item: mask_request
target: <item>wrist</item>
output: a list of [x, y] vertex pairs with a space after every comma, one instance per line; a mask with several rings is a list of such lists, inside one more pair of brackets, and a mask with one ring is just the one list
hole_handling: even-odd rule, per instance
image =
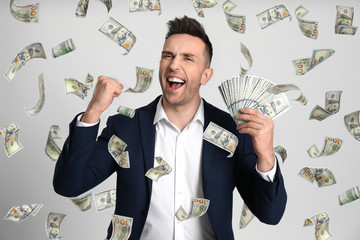
[[98, 122], [98, 121], [100, 117], [102, 112], [91, 109], [87, 109], [86, 111], [81, 118], [80, 121], [84, 123], [94, 123]]

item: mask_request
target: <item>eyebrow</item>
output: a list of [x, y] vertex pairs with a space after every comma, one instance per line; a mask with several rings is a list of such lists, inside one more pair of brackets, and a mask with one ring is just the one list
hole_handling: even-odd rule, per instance
[[[197, 59], [196, 55], [195, 55], [191, 53], [182, 53], [179, 55], [186, 57], [193, 57]], [[162, 55], [167, 54], [174, 56], [174, 54], [172, 52], [168, 51], [162, 51]]]

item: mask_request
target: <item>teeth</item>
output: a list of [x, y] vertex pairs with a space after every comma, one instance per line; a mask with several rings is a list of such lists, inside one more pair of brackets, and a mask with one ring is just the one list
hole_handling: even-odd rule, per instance
[[169, 83], [170, 82], [181, 83], [186, 83], [184, 81], [178, 78], [168, 78]]

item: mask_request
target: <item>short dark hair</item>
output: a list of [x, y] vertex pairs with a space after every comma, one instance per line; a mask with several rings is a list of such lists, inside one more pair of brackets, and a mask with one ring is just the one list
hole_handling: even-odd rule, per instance
[[175, 18], [174, 20], [170, 20], [167, 24], [168, 24], [168, 31], [166, 35], [166, 40], [171, 36], [175, 34], [188, 34], [192, 36], [200, 38], [205, 44], [205, 50], [206, 52], [209, 56], [209, 65], [210, 65], [213, 53], [213, 48], [208, 36], [205, 31], [204, 27], [196, 20], [195, 19], [185, 16], [181, 18]]

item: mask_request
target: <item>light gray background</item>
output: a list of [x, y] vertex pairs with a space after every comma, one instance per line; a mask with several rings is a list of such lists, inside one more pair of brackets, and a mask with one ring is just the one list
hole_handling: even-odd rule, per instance
[[[280, 1], [269, 0], [255, 1], [232, 0], [239, 6], [232, 13], [247, 15], [247, 29], [245, 35], [234, 32], [228, 27], [221, 7], [223, 0], [215, 8], [205, 9], [205, 18], [198, 17], [189, 1], [161, 0], [162, 13], [159, 17], [156, 12], [129, 13], [127, 1], [114, 1], [109, 15], [104, 5], [96, 0], [90, 0], [87, 16], [83, 18], [75, 18], [76, 1], [59, 1], [49, 0], [40, 2], [40, 22], [29, 24], [19, 22], [10, 15], [8, 1], [2, 1], [0, 9], [0, 70], [4, 75], [17, 53], [30, 43], [41, 42], [47, 54], [47, 59], [35, 59], [28, 62], [17, 74], [14, 80], [9, 83], [4, 76], [0, 82], [1, 97], [0, 106], [0, 128], [16, 121], [20, 128], [20, 140], [24, 148], [9, 159], [1, 149], [0, 156], [0, 217], [5, 216], [11, 206], [41, 202], [45, 205], [36, 217], [31, 216], [20, 224], [0, 219], [0, 240], [31, 239], [47, 239], [44, 225], [49, 212], [66, 213], [61, 229], [64, 239], [104, 239], [113, 209], [97, 214], [94, 207], [83, 213], [69, 200], [55, 193], [51, 184], [55, 164], [48, 159], [44, 151], [50, 125], [59, 125], [63, 136], [68, 136], [68, 124], [77, 113], [85, 110], [91, 95], [83, 100], [74, 95], [65, 95], [64, 78], [72, 77], [84, 82], [88, 72], [94, 76], [105, 75], [118, 78], [126, 88], [136, 85], [135, 65], [154, 69], [154, 80], [148, 91], [142, 94], [122, 93], [102, 116], [101, 128], [105, 126], [106, 118], [115, 113], [120, 104], [133, 108], [143, 106], [162, 93], [158, 81], [158, 65], [167, 27], [166, 22], [176, 16], [180, 17], [185, 14], [198, 20], [203, 24], [213, 44], [214, 54], [212, 65], [214, 72], [213, 78], [201, 91], [203, 97], [212, 104], [225, 110], [225, 106], [217, 88], [220, 82], [239, 73], [239, 63], [247, 64], [240, 52], [240, 40], [248, 47], [254, 60], [250, 74], [264, 77], [278, 84], [293, 83], [300, 87], [309, 100], [305, 107], [292, 101], [292, 109], [275, 120], [275, 134], [274, 145], [281, 145], [288, 150], [287, 162], [279, 164], [283, 174], [288, 195], [288, 202], [284, 216], [277, 226], [266, 225], [255, 219], [244, 229], [238, 229], [242, 202], [235, 190], [234, 195], [233, 227], [236, 239], [314, 239], [315, 227], [303, 228], [304, 219], [325, 211], [330, 217], [329, 228], [335, 239], [350, 240], [359, 239], [360, 200], [340, 207], [337, 199], [338, 195], [360, 183], [359, 174], [359, 143], [347, 132], [343, 119], [345, 115], [360, 109], [359, 90], [358, 57], [360, 53], [359, 32], [355, 36], [335, 35], [334, 28], [336, 5], [353, 6], [355, 10], [353, 26], [360, 26], [360, 2], [354, 0]], [[110, 15], [136, 34], [137, 41], [128, 56], [122, 56], [123, 50], [97, 30]], [[308, 119], [312, 108], [317, 104], [324, 107], [326, 91], [343, 90], [340, 112], [321, 122]], [[292, 60], [311, 56], [313, 49], [330, 48], [336, 51], [333, 56], [303, 76], [296, 76]], [[318, 189], [316, 183], [311, 184], [297, 175], [301, 168], [306, 167], [328, 167], [335, 175], [338, 184]], [[289, 22], [288, 18], [262, 30], [256, 20], [256, 14], [279, 4], [284, 4], [294, 18]], [[343, 145], [338, 153], [332, 156], [311, 160], [306, 151], [314, 142], [321, 149], [326, 136], [343, 138]], [[300, 32], [294, 11], [301, 4], [311, 12], [304, 18], [319, 21], [319, 36], [317, 40], [307, 38]], [[46, 100], [43, 110], [37, 116], [29, 117], [23, 108], [35, 106], [39, 98], [38, 77], [39, 73], [44, 73]], [[74, 52], [56, 59], [52, 57], [51, 48], [71, 37], [77, 48]], [[115, 187], [115, 174], [90, 192], [96, 193]], [[19, 0], [14, 3], [21, 5], [32, 3], [32, 1]], [[289, 97], [297, 94], [290, 93]]]

